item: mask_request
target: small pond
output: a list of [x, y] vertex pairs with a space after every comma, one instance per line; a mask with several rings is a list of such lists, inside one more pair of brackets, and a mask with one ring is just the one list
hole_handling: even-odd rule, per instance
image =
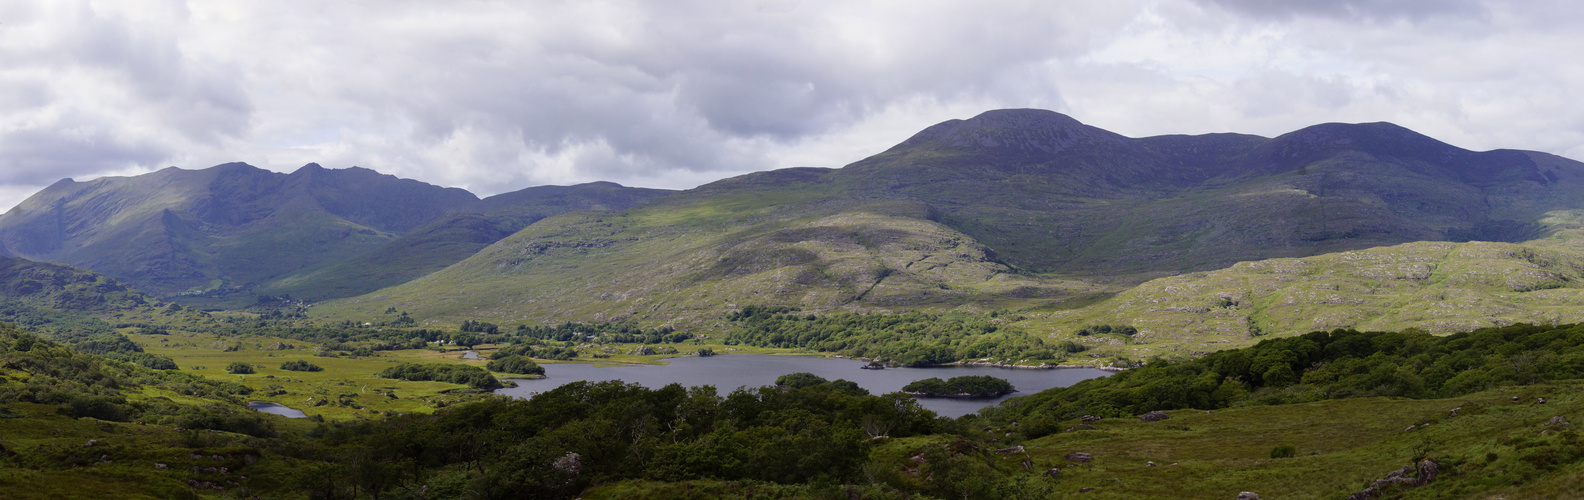
[[967, 375], [988, 375], [1008, 380], [1019, 392], [993, 399], [918, 398], [923, 406], [943, 416], [957, 417], [1020, 395], [1025, 395], [1056, 387], [1065, 387], [1086, 379], [1107, 376], [1111, 372], [1087, 368], [1043, 369], [1012, 369], [988, 367], [956, 367], [861, 369], [866, 363], [847, 359], [801, 356], [732, 354], [709, 357], [681, 357], [668, 359], [669, 365], [644, 365], [598, 366], [578, 363], [546, 364], [546, 379], [514, 379], [518, 387], [497, 390], [496, 393], [524, 398], [576, 381], [597, 381], [620, 380], [656, 389], [675, 382], [685, 386], [714, 385], [722, 396], [741, 386], [755, 387], [773, 384], [778, 376], [799, 372], [808, 372], [830, 380], [843, 379], [850, 380], [876, 395], [898, 391], [912, 381], [933, 377], [944, 379]]
[[247, 407], [261, 412], [280, 415], [290, 418], [306, 418], [307, 414], [300, 410], [270, 402], [261, 402], [256, 401], [248, 403]]
[[461, 359], [482, 359], [476, 351], [465, 351], [462, 355]]

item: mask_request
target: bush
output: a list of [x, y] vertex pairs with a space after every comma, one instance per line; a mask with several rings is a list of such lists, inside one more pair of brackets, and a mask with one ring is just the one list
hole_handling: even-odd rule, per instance
[[987, 376], [960, 376], [944, 381], [938, 378], [931, 378], [913, 382], [903, 387], [902, 391], [927, 396], [957, 396], [980, 397], [995, 397], [1016, 391], [1008, 380]]
[[1270, 458], [1293, 458], [1296, 454], [1296, 448], [1294, 445], [1286, 444], [1275, 446], [1270, 453]]
[[251, 374], [255, 373], [253, 365], [241, 361], [237, 361], [229, 364], [226, 369], [229, 374]]
[[520, 355], [514, 355], [497, 358], [493, 358], [486, 364], [486, 368], [491, 371], [503, 373], [534, 375], [544, 375], [545, 369], [528, 358]]
[[465, 385], [481, 390], [492, 390], [504, 387], [496, 378], [483, 368], [466, 365], [441, 363], [423, 364], [404, 363], [379, 372], [376, 377], [413, 381], [437, 381]]
[[323, 371], [322, 367], [310, 363], [304, 360], [284, 362], [280, 367], [280, 369], [290, 371], [315, 372]]
[[777, 386], [796, 389], [825, 384], [828, 380], [808, 372], [798, 372], [778, 377], [775, 383]]

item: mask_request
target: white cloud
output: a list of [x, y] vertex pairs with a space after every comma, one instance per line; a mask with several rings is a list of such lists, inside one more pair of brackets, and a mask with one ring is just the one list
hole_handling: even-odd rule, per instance
[[1579, 156], [1584, 149], [1584, 108], [1572, 84], [1584, 78], [1584, 65], [1572, 53], [1584, 40], [1568, 22], [1584, 11], [1570, 2], [1362, 1], [1131, 0], [1112, 2], [859, 2], [768, 0], [749, 2], [533, 2], [469, 1], [224, 2], [39, 0], [0, 3], [0, 205], [56, 179], [244, 161], [282, 171], [313, 161], [335, 168], [357, 165], [488, 195], [538, 184], [610, 180], [626, 184], [681, 188], [748, 171], [794, 166], [840, 166], [885, 149], [930, 124], [999, 107], [1046, 107], [1130, 136], [1231, 131], [1272, 135], [1327, 121], [1392, 121], [1473, 150], [1508, 146]]

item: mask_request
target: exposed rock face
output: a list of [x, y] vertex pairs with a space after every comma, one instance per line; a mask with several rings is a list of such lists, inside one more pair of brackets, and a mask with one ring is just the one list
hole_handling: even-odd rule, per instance
[[1138, 417], [1142, 420], [1151, 422], [1168, 420], [1170, 417], [1164, 411], [1152, 411]]

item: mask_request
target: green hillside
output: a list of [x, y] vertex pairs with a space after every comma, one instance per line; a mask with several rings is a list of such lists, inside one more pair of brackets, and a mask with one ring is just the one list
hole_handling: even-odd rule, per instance
[[463, 211], [440, 217], [374, 249], [319, 269], [274, 280], [259, 287], [259, 294], [282, 295], [313, 301], [358, 295], [411, 280], [468, 258], [487, 246], [549, 216], [566, 212], [622, 210], [643, 204], [671, 192], [666, 190], [626, 187], [605, 181], [572, 186], [539, 186], [490, 197]]
[[[806, 311], [1071, 307], [1155, 278], [1227, 268], [1242, 261], [1308, 256], [1421, 241], [1528, 240], [1557, 232], [1543, 221], [1584, 205], [1584, 164], [1540, 153], [1463, 150], [1390, 124], [1323, 124], [1273, 138], [1228, 134], [1126, 138], [1045, 110], [999, 110], [930, 127], [894, 148], [841, 169], [792, 169], [746, 175], [687, 190], [620, 213], [547, 218], [449, 268], [411, 282], [315, 309], [324, 317], [357, 319], [396, 305], [426, 320], [453, 322], [475, 317], [517, 322], [594, 321], [630, 318], [656, 323], [699, 324], [747, 304], [796, 306]], [[1300, 331], [1311, 326], [1280, 318], [1254, 318], [1267, 331]], [[1163, 322], [1142, 340], [1169, 327]]]
[[[1416, 329], [1441, 334], [1517, 323], [1550, 324], [1584, 322], [1584, 250], [1558, 241], [1554, 243], [1422, 242], [1292, 259], [1274, 259], [1241, 263], [1218, 271], [1192, 273], [1149, 281], [1101, 303], [1082, 309], [1033, 314], [1019, 326], [1095, 346], [1109, 346], [1139, 357], [1154, 354], [1196, 354], [1251, 344], [1267, 336], [1287, 336], [1314, 330], [1341, 328], [1384, 330]], [[1074, 333], [1088, 325], [1133, 325], [1139, 332], [1125, 339], [1115, 335], [1080, 337]]]
[[[715, 319], [734, 309], [753, 303], [789, 303], [815, 310], [863, 310], [900, 307], [991, 307], [1094, 292], [1098, 287], [1081, 282], [1032, 278], [996, 260], [993, 252], [967, 237], [927, 218], [928, 207], [909, 201], [830, 200], [804, 179], [820, 175], [820, 171], [778, 171], [734, 179], [724, 193], [672, 196], [641, 207], [617, 213], [583, 212], [550, 217], [494, 244], [458, 264], [416, 280], [359, 297], [330, 302], [312, 309], [317, 316], [366, 318], [394, 306], [424, 321], [454, 323], [471, 317], [520, 322], [629, 319], [692, 324]], [[722, 186], [708, 186], [699, 191], [707, 193]]]

